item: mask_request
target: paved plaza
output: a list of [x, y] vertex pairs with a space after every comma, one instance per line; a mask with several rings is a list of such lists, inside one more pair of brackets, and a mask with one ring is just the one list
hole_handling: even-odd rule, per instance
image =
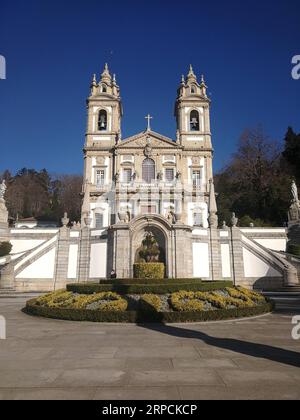
[[248, 320], [203, 324], [150, 325], [106, 324], [71, 322], [31, 317], [21, 312], [26, 300], [21, 297], [1, 297], [0, 302], [0, 313], [7, 319], [7, 340], [0, 340], [0, 399], [280, 399], [300, 399], [300, 342], [291, 338], [291, 316], [300, 312], [300, 297], [280, 301], [274, 314]]

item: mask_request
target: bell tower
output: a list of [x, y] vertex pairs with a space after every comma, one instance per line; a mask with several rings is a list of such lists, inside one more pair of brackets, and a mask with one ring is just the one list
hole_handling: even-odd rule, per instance
[[202, 148], [207, 150], [212, 148], [210, 126], [210, 100], [207, 95], [207, 87], [203, 75], [201, 78], [201, 82], [199, 83], [191, 65], [187, 77], [182, 76], [181, 83], [179, 87], [175, 107], [175, 114], [177, 125], [177, 142], [186, 147], [191, 148]]
[[105, 66], [100, 78], [99, 82], [97, 82], [96, 75], [93, 76], [91, 87], [90, 95], [87, 101], [88, 119], [87, 123], [86, 142], [86, 147], [112, 147], [120, 141], [121, 135], [121, 120], [123, 113], [119, 87], [117, 84], [115, 75], [111, 76], [107, 63]]

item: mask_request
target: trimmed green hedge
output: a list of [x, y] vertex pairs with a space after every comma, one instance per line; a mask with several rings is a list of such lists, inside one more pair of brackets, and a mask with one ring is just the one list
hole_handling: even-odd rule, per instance
[[9, 242], [0, 242], [0, 257], [6, 256], [11, 252], [12, 248], [12, 244]]
[[271, 312], [274, 308], [274, 304], [270, 302], [250, 308], [240, 308], [199, 312], [157, 312], [153, 311], [145, 312], [130, 311], [120, 312], [103, 312], [95, 310], [58, 308], [48, 308], [35, 305], [36, 299], [32, 299], [26, 303], [26, 307], [22, 310], [27, 314], [44, 317], [58, 319], [77, 321], [106, 322], [124, 322], [128, 323], [145, 322], [164, 322], [168, 323], [177, 322], [192, 322], [213, 321], [256, 316]]
[[141, 278], [150, 279], [152, 278], [163, 279], [165, 275], [165, 267], [163, 263], [158, 263], [150, 262], [148, 263], [136, 263], [133, 265], [134, 275], [135, 278]]
[[208, 282], [204, 283], [190, 282], [184, 283], [148, 284], [101, 284], [87, 283], [67, 284], [67, 291], [83, 294], [89, 294], [107, 291], [113, 291], [122, 294], [146, 294], [150, 293], [159, 294], [173, 293], [181, 290], [192, 291], [210, 291], [222, 289], [228, 287], [232, 287], [232, 282]]
[[296, 256], [300, 257], [300, 245], [296, 244], [288, 244], [287, 247], [287, 252]]
[[117, 279], [104, 279], [99, 281], [101, 282], [97, 283], [92, 283], [92, 282], [89, 284], [124, 284], [128, 285], [137, 284], [166, 284], [191, 283], [193, 282], [198, 283], [208, 283], [208, 281], [202, 281], [202, 279], [198, 278], [165, 278], [161, 279], [153, 278], [149, 279], [145, 278], [119, 278]]

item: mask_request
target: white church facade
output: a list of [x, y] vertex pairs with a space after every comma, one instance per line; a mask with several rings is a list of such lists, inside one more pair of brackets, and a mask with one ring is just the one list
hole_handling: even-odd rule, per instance
[[[0, 240], [9, 239], [13, 246], [11, 256], [0, 258], [0, 288], [13, 288], [17, 290], [37, 290], [46, 291], [60, 288], [71, 282], [101, 281], [115, 269], [118, 278], [128, 278], [133, 276], [133, 264], [139, 259], [138, 252], [146, 232], [152, 232], [160, 246], [160, 259], [165, 265], [165, 278], [185, 278], [200, 277], [204, 280], [230, 280], [248, 287], [271, 289], [297, 283], [297, 269], [280, 253], [286, 249], [287, 228], [263, 229], [241, 229], [237, 227], [237, 219], [233, 217], [232, 226], [219, 228], [212, 167], [213, 152], [210, 121], [210, 103], [204, 77], [199, 82], [191, 66], [186, 77], [182, 77], [175, 102], [176, 133], [172, 139], [151, 130], [151, 115], [146, 116], [146, 127], [144, 131], [128, 138], [122, 139], [121, 126], [123, 111], [119, 86], [106, 65], [99, 80], [94, 75], [87, 103], [87, 128], [84, 147], [84, 173], [82, 213], [81, 223], [70, 228], [67, 214], [62, 220], [63, 228], [8, 228], [5, 220], [0, 221]], [[4, 196], [1, 207], [5, 207]]]

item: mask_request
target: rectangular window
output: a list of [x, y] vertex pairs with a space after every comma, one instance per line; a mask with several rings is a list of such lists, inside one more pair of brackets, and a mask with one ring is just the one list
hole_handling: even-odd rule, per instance
[[196, 187], [200, 187], [201, 183], [201, 171], [199, 170], [193, 170], [192, 172], [192, 176], [193, 186]]
[[121, 180], [125, 183], [130, 183], [132, 179], [132, 170], [130, 169], [124, 169], [123, 172], [123, 180]]
[[102, 228], [104, 223], [102, 222], [104, 222], [103, 218], [103, 214], [101, 213], [95, 213], [95, 228], [98, 229]]
[[201, 226], [203, 225], [202, 214], [201, 212], [195, 212], [194, 215], [194, 226]]
[[97, 170], [96, 173], [96, 186], [99, 187], [103, 186], [105, 182], [105, 170]]
[[165, 178], [166, 182], [173, 182], [174, 180], [174, 169], [167, 168], [166, 170], [165, 168]]
[[148, 204], [150, 205], [142, 205], [141, 208], [141, 214], [155, 214], [156, 212], [156, 206], [154, 205]]

